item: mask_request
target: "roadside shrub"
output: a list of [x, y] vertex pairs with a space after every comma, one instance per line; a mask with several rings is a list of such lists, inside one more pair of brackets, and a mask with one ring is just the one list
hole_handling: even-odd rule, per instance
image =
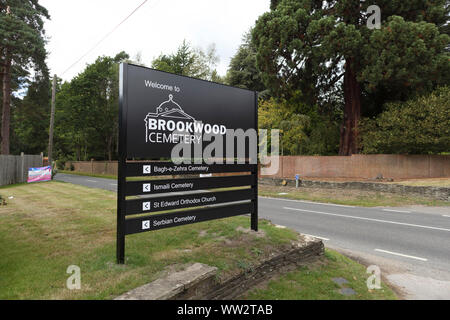
[[58, 172], [58, 170], [56, 166], [54, 166], [52, 170], [52, 180], [54, 177]]
[[[328, 117], [319, 115], [315, 110], [314, 112], [315, 107], [307, 106], [295, 101], [277, 100], [272, 98], [265, 101], [260, 101], [258, 111], [259, 129], [280, 129], [280, 155], [329, 155], [337, 153], [339, 142], [339, 125]], [[267, 147], [270, 147], [270, 139]]]
[[365, 119], [360, 123], [362, 152], [368, 154], [433, 154], [450, 152], [450, 87], [446, 86], [438, 89], [428, 95], [416, 98], [403, 103], [391, 103], [387, 105], [387, 109], [374, 119]]
[[55, 161], [56, 165], [56, 168], [60, 170], [64, 170], [65, 165], [66, 161], [64, 160], [57, 160]]

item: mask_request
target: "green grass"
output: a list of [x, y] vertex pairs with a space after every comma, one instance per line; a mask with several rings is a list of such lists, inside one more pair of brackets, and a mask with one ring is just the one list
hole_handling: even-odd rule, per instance
[[[261, 239], [241, 231], [237, 227], [250, 228], [250, 217], [236, 217], [127, 236], [126, 245], [126, 265], [116, 265], [115, 258], [116, 195], [112, 192], [54, 181], [41, 183], [17, 185], [0, 189], [0, 193], [8, 202], [6, 206], [0, 206], [0, 244], [2, 255], [0, 262], [0, 299], [110, 299], [129, 290], [154, 280], [168, 266], [196, 262], [204, 263], [219, 268], [219, 277], [234, 275], [242, 270], [242, 266], [254, 264], [260, 258], [268, 255], [279, 247], [290, 244], [298, 236], [294, 231], [276, 228], [267, 221], [260, 221], [260, 227], [267, 235]], [[81, 269], [81, 290], [66, 290], [66, 281], [69, 276], [66, 272], [68, 265], [78, 265]]]
[[413, 179], [404, 181], [394, 182], [388, 182], [391, 184], [398, 184], [410, 186], [418, 186], [439, 187], [445, 187], [450, 188], [450, 178], [436, 178], [434, 179]]
[[413, 205], [438, 206], [450, 206], [450, 201], [435, 200], [430, 198], [423, 198], [415, 196], [408, 196], [391, 193], [387, 193], [372, 191], [367, 191], [348, 189], [330, 189], [308, 188], [299, 188], [283, 186], [272, 186], [259, 184], [258, 191], [260, 196], [272, 197], [328, 203], [359, 206], [366, 207], [374, 207], [378, 206], [395, 207]]
[[[126, 265], [116, 265], [115, 259], [116, 193], [54, 181], [31, 184], [22, 184], [0, 188], [0, 193], [7, 201], [7, 206], [0, 206], [0, 244], [2, 255], [0, 262], [0, 299], [110, 299], [127, 291], [155, 280], [169, 266], [198, 262], [218, 267], [219, 278], [230, 276], [249, 269], [261, 259], [266, 259], [275, 251], [297, 239], [297, 235], [293, 230], [276, 228], [267, 221], [260, 220], [260, 229], [266, 234], [262, 238], [242, 231], [242, 227], [248, 229], [250, 224], [249, 217], [235, 217], [128, 236], [126, 242]], [[363, 294], [362, 265], [328, 251], [325, 264], [317, 268], [299, 270], [296, 274], [288, 274], [284, 285], [306, 288], [308, 292], [318, 292], [305, 297], [325, 299], [339, 298], [331, 288], [328, 277], [336, 275], [346, 277], [361, 295], [352, 298], [392, 298], [392, 293], [388, 290]], [[81, 267], [81, 290], [68, 290], [65, 283], [70, 275], [65, 272], [70, 264]], [[288, 297], [303, 298], [304, 292], [298, 296], [294, 292], [275, 292], [278, 281], [272, 285], [277, 299]], [[258, 298], [254, 294], [261, 294], [262, 299], [270, 294], [255, 291], [249, 298]]]
[[[320, 262], [309, 266], [301, 267], [297, 270], [286, 274], [276, 279], [269, 281], [265, 287], [252, 290], [243, 297], [247, 299], [264, 300], [322, 300], [326, 299], [341, 300], [349, 299], [366, 300], [373, 300], [380, 299], [387, 300], [396, 299], [396, 294], [382, 282], [382, 289], [368, 290], [366, 283], [367, 278], [371, 275], [366, 273], [366, 268], [354, 261], [334, 251], [326, 249], [324, 256]], [[344, 296], [337, 291], [344, 287], [351, 288], [357, 293], [352, 296]], [[332, 278], [346, 278], [349, 283], [341, 286], [333, 282]]]
[[117, 176], [115, 175], [100, 174], [96, 174], [80, 172], [64, 170], [58, 170], [57, 173], [72, 174], [72, 175], [85, 176], [94, 177], [112, 179], [116, 179], [117, 181]]

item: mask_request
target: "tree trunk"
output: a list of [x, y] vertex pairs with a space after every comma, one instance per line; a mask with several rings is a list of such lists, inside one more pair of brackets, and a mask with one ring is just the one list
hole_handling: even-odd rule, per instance
[[361, 92], [360, 85], [357, 80], [352, 59], [347, 59], [345, 67], [344, 84], [344, 101], [345, 99], [344, 118], [340, 133], [340, 142], [339, 155], [348, 156], [359, 152], [358, 143], [358, 122], [360, 121], [361, 113]]
[[112, 146], [113, 140], [113, 135], [110, 135], [107, 140], [108, 140], [107, 142], [107, 146], [108, 160], [111, 161], [112, 161], [112, 152], [113, 144]]
[[1, 154], [8, 155], [10, 150], [10, 114], [11, 92], [11, 59], [7, 51], [5, 58], [3, 70], [2, 84], [3, 88], [2, 95], [2, 113], [1, 142]]

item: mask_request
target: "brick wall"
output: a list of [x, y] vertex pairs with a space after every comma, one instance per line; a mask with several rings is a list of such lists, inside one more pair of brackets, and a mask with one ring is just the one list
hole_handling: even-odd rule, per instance
[[[375, 178], [378, 174], [382, 174], [384, 178], [403, 179], [426, 178], [439, 178], [450, 177], [450, 155], [354, 155], [349, 157], [341, 156], [286, 156], [280, 157], [278, 173], [272, 176], [259, 175], [262, 177], [281, 178], [292, 179], [298, 173], [301, 177], [314, 178], [341, 178], [370, 179]], [[117, 175], [117, 161], [79, 161], [73, 163], [75, 171], [87, 173], [100, 174]]]
[[386, 178], [403, 179], [426, 178], [437, 178], [450, 177], [450, 155], [354, 155], [349, 157], [341, 156], [286, 156], [280, 157], [278, 173], [272, 176], [267, 176], [261, 175], [261, 177], [284, 178], [294, 178], [297, 173], [302, 177], [315, 178], [359, 178], [368, 179], [375, 178], [378, 174], [382, 174]]

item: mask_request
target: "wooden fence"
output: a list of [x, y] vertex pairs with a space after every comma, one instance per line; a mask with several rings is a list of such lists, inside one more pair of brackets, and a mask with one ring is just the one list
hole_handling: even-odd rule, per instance
[[73, 166], [73, 170], [74, 172], [94, 174], [114, 175], [116, 176], [118, 172], [118, 165], [117, 161], [66, 161], [64, 170], [70, 170], [71, 166]]
[[20, 156], [8, 155], [0, 155], [0, 186], [18, 183], [25, 182], [27, 181], [28, 173], [28, 168], [33, 167], [42, 167], [43, 163], [43, 155], [24, 155], [23, 152]]

